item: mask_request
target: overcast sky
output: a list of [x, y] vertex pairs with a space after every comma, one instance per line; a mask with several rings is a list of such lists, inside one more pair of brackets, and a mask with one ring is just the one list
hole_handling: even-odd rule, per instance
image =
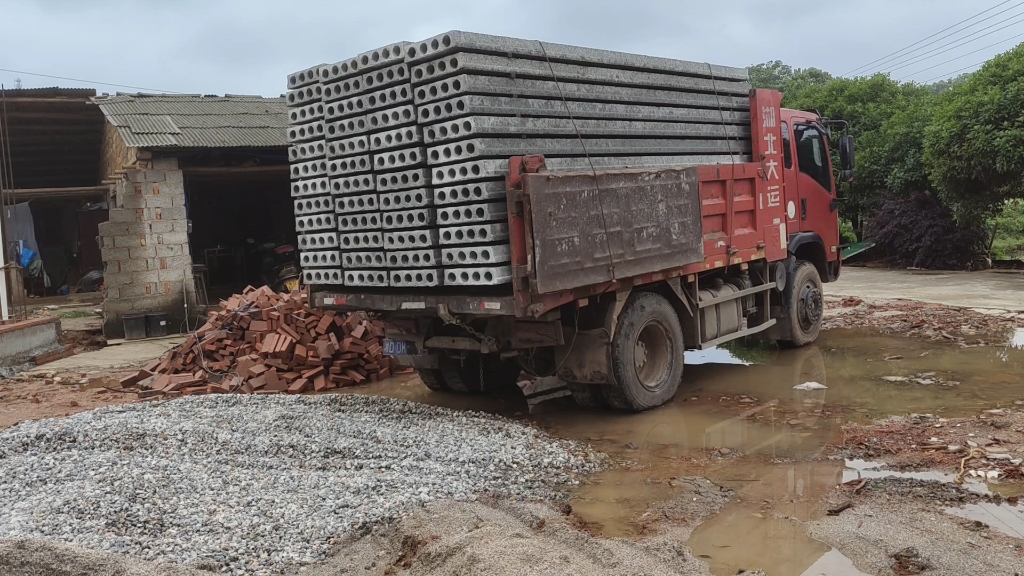
[[[89, 80], [85, 83], [0, 71], [0, 82], [11, 88], [19, 77], [24, 87], [85, 86], [108, 92], [137, 90], [95, 84], [101, 82], [188, 93], [277, 95], [283, 92], [287, 73], [324, 62], [332, 62], [399, 40], [420, 40], [452, 28], [736, 66], [779, 59], [795, 67], [818, 67], [839, 75], [868, 63], [1003, 1], [964, 2], [960, 0], [734, 0], [724, 1], [662, 0], [519, 0], [515, 1], [457, 0], [411, 1], [381, 0], [337, 1], [307, 0], [0, 0], [0, 68]], [[912, 77], [921, 82], [980, 62], [1021, 42], [1009, 38], [1024, 31], [1024, 26], [1009, 17], [1024, 13], [1022, 6], [978, 25], [963, 34], [989, 27], [974, 39], [1005, 25], [1009, 27], [923, 62], [892, 72], [896, 79], [977, 49], [982, 50]], [[981, 18], [1017, 5], [1010, 1]]]

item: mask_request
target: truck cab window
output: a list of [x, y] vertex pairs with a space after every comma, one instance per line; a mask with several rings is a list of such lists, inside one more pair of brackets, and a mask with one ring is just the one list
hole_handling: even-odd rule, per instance
[[788, 169], [792, 168], [792, 157], [790, 133], [788, 123], [782, 121], [781, 126], [783, 148], [784, 162], [784, 167]]
[[831, 180], [831, 166], [827, 159], [827, 154], [822, 135], [815, 127], [806, 125], [798, 125], [794, 127], [797, 150], [797, 157], [800, 171], [815, 179], [827, 192], [832, 193]]

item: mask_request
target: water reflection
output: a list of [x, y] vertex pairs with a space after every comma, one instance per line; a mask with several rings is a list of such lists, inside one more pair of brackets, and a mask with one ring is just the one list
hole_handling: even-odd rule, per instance
[[714, 348], [706, 350], [701, 350], [687, 351], [685, 354], [685, 364], [690, 365], [717, 364], [748, 365], [752, 363], [736, 357], [730, 350], [722, 348]]
[[1024, 539], [1024, 506], [1017, 505], [988, 503], [977, 503], [958, 508], [947, 508], [944, 512], [966, 519], [981, 522], [1006, 535], [1016, 538]]
[[1020, 350], [1024, 348], [1024, 328], [1018, 328], [1014, 330], [1009, 343], [1012, 348]]

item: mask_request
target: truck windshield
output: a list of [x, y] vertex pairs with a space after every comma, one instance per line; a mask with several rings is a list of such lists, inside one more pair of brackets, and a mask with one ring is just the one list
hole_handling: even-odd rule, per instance
[[819, 183], [827, 192], [832, 193], [831, 178], [831, 166], [828, 161], [827, 150], [821, 132], [813, 126], [805, 125], [794, 125], [794, 134], [796, 141], [799, 170]]

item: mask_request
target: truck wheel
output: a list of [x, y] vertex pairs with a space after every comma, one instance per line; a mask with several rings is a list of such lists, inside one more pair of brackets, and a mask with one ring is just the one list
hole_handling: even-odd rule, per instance
[[489, 392], [494, 392], [519, 391], [517, 383], [522, 372], [522, 368], [517, 358], [502, 360], [495, 354], [486, 358], [483, 373], [484, 381], [481, 388]]
[[417, 372], [423, 384], [431, 390], [441, 392], [448, 391], [449, 389], [444, 381], [441, 371], [437, 369], [420, 369]]
[[673, 399], [681, 382], [684, 362], [684, 340], [678, 316], [669, 302], [659, 294], [641, 292], [631, 295], [620, 314], [618, 325], [611, 346], [610, 355], [611, 373], [615, 381], [601, 388], [605, 399], [612, 407], [625, 410], [642, 411], [659, 406]]
[[800, 347], [815, 341], [820, 331], [824, 312], [824, 299], [821, 278], [816, 268], [812, 263], [805, 261], [798, 261], [793, 275], [792, 292], [788, 305], [788, 316], [781, 320], [789, 323], [788, 339], [779, 341], [781, 345], [792, 347]]
[[580, 406], [588, 408], [600, 408], [607, 407], [607, 403], [602, 394], [600, 387], [593, 385], [578, 383], [566, 383], [574, 401]]
[[439, 359], [440, 371], [444, 382], [450, 391], [467, 394], [474, 394], [482, 392], [480, 384], [480, 374], [479, 355], [474, 355], [464, 360], [441, 355]]

